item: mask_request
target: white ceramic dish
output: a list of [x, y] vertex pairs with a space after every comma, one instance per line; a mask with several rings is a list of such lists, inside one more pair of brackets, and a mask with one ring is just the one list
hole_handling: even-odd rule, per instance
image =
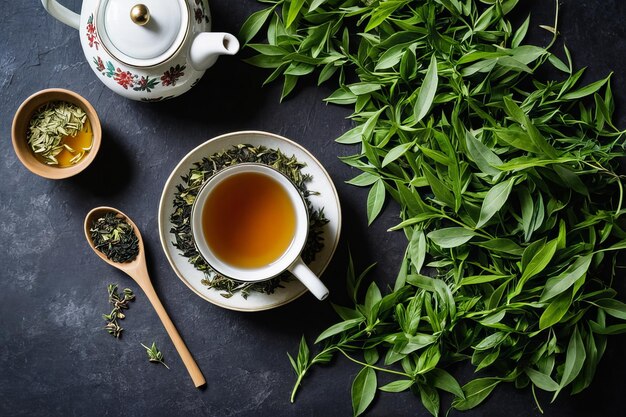
[[176, 274], [189, 288], [202, 298], [218, 306], [233, 310], [250, 312], [271, 309], [289, 303], [308, 291], [297, 279], [283, 284], [285, 288], [278, 288], [274, 294], [269, 295], [252, 292], [246, 300], [238, 293], [229, 298], [223, 297], [220, 291], [208, 288], [201, 283], [204, 273], [195, 269], [173, 244], [174, 237], [170, 232], [172, 225], [170, 219], [174, 209], [173, 204], [176, 186], [183, 183], [181, 177], [189, 172], [195, 162], [199, 162], [202, 158], [230, 148], [235, 145], [244, 144], [279, 149], [288, 156], [294, 155], [299, 161], [306, 164], [303, 172], [312, 176], [312, 180], [307, 185], [308, 189], [320, 193], [309, 197], [314, 208], [324, 208], [324, 214], [329, 221], [323, 230], [324, 248], [316, 255], [316, 259], [308, 267], [324, 280], [322, 274], [330, 261], [338, 244], [341, 228], [341, 210], [338, 195], [331, 178], [317, 159], [302, 146], [286, 138], [270, 133], [258, 131], [244, 131], [230, 133], [213, 138], [195, 148], [186, 155], [173, 170], [165, 184], [159, 206], [158, 218], [160, 239], [166, 256]]

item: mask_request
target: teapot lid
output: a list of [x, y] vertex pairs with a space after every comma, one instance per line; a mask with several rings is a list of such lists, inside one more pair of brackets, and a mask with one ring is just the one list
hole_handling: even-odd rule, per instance
[[128, 65], [140, 67], [153, 66], [165, 61], [175, 54], [184, 40], [188, 30], [189, 22], [189, 12], [186, 0], [165, 1], [161, 0], [102, 0], [98, 6], [97, 17], [97, 23], [102, 44], [113, 57]]

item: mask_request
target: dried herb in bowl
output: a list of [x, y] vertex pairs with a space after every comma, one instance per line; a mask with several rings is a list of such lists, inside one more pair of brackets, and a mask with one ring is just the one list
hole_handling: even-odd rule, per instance
[[271, 166], [289, 177], [299, 189], [304, 197], [309, 210], [309, 233], [302, 257], [305, 263], [313, 262], [317, 253], [323, 248], [323, 227], [328, 221], [324, 216], [323, 209], [313, 209], [308, 196], [316, 194], [307, 189], [306, 183], [311, 180], [311, 176], [301, 173], [305, 165], [298, 161], [294, 156], [288, 157], [279, 150], [261, 146], [257, 147], [247, 144], [240, 144], [224, 151], [213, 154], [195, 163], [186, 175], [182, 177], [184, 184], [178, 185], [173, 204], [175, 209], [170, 218], [173, 226], [170, 231], [176, 239], [173, 243], [196, 269], [205, 273], [205, 278], [201, 281], [204, 285], [222, 292], [221, 295], [228, 299], [238, 292], [245, 298], [252, 292], [271, 294], [284, 283], [293, 279], [290, 273], [285, 273], [271, 280], [255, 283], [238, 282], [218, 274], [211, 269], [196, 249], [192, 238], [190, 221], [191, 209], [196, 196], [204, 183], [216, 172], [228, 166], [248, 162], [261, 163]]
[[139, 252], [138, 239], [132, 227], [123, 216], [109, 211], [104, 217], [98, 218], [93, 224], [90, 229], [91, 237], [95, 248], [107, 256], [109, 260], [119, 263], [131, 262], [136, 258]]
[[55, 101], [42, 106], [35, 112], [30, 121], [27, 135], [28, 143], [32, 151], [39, 160], [45, 164], [66, 167], [77, 163], [91, 150], [93, 135], [87, 115], [79, 106], [63, 101]]

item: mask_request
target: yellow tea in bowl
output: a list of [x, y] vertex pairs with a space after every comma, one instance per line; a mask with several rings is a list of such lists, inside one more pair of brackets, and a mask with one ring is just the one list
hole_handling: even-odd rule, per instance
[[35, 112], [30, 121], [27, 137], [29, 145], [37, 160], [45, 164], [65, 168], [77, 164], [92, 148], [93, 133], [86, 112], [77, 105], [63, 101], [53, 101], [42, 106]]
[[212, 251], [224, 262], [238, 268], [258, 268], [268, 265], [280, 258], [290, 246], [296, 231], [296, 215], [291, 198], [283, 186], [270, 176], [257, 172], [240, 172], [225, 179], [216, 186], [207, 197], [202, 213], [202, 224], [205, 240]]

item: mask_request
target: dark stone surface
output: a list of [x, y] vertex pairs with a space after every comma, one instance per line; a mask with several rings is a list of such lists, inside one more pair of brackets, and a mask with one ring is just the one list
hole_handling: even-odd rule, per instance
[[[335, 360], [331, 366], [315, 369], [305, 381], [295, 404], [288, 403], [294, 377], [285, 352], [295, 352], [301, 334], [311, 339], [336, 319], [328, 303], [319, 303], [308, 294], [290, 305], [268, 312], [244, 314], [217, 308], [194, 295], [174, 274], [162, 252], [157, 229], [157, 208], [163, 184], [178, 161], [192, 148], [214, 136], [235, 130], [256, 129], [279, 133], [304, 145], [324, 164], [338, 186], [345, 221], [341, 245], [325, 275], [334, 301], [342, 302], [348, 243], [360, 269], [373, 261], [380, 263], [374, 275], [382, 282], [395, 276], [405, 245], [404, 235], [384, 231], [397, 220], [397, 208], [390, 205], [370, 229], [366, 228], [365, 191], [343, 184], [356, 173], [336, 158], [354, 151], [332, 141], [349, 127], [349, 109], [323, 105], [322, 101], [331, 91], [304, 84], [296, 95], [279, 105], [280, 85], [261, 86], [265, 72], [242, 63], [238, 57], [221, 59], [190, 93], [169, 102], [150, 104], [132, 102], [112, 93], [95, 77], [84, 58], [76, 32], [47, 15], [37, 0], [11, 2], [3, 0], [0, 18], [0, 210], [0, 416], [186, 415], [225, 416], [351, 415], [350, 384], [358, 369], [346, 360]], [[10, 145], [11, 120], [17, 107], [30, 94], [47, 87], [69, 88], [85, 96], [100, 114], [105, 134], [100, 156], [88, 170], [75, 178], [55, 182], [34, 176], [19, 163]], [[145, 238], [150, 271], [158, 293], [208, 380], [208, 389], [196, 391], [151, 305], [131, 280], [99, 260], [89, 249], [82, 234], [82, 220], [90, 208], [106, 204], [120, 208], [134, 219]], [[625, 126], [624, 93], [626, 74], [623, 65], [626, 48], [626, 5], [620, 0], [562, 1], [560, 28], [578, 66], [589, 66], [588, 81], [615, 70], [613, 87], [619, 107], [619, 126]], [[565, 393], [551, 406], [547, 395], [539, 395], [548, 416], [620, 416], [625, 385], [624, 336], [612, 339], [591, 389], [571, 398]], [[117, 341], [103, 331], [101, 314], [107, 312], [106, 285], [112, 281], [131, 288], [139, 294], [128, 312], [123, 338]], [[466, 414], [474, 416], [539, 415], [530, 392], [507, 387], [497, 390], [485, 405]], [[212, 0], [215, 29], [236, 33], [245, 17], [261, 6], [254, 1]], [[426, 412], [412, 394], [381, 394], [369, 412], [370, 416], [426, 416]], [[149, 364], [139, 343], [157, 342], [172, 369]], [[533, 26], [552, 23], [553, 1], [533, 1]], [[76, 10], [81, 1], [65, 1]]]

